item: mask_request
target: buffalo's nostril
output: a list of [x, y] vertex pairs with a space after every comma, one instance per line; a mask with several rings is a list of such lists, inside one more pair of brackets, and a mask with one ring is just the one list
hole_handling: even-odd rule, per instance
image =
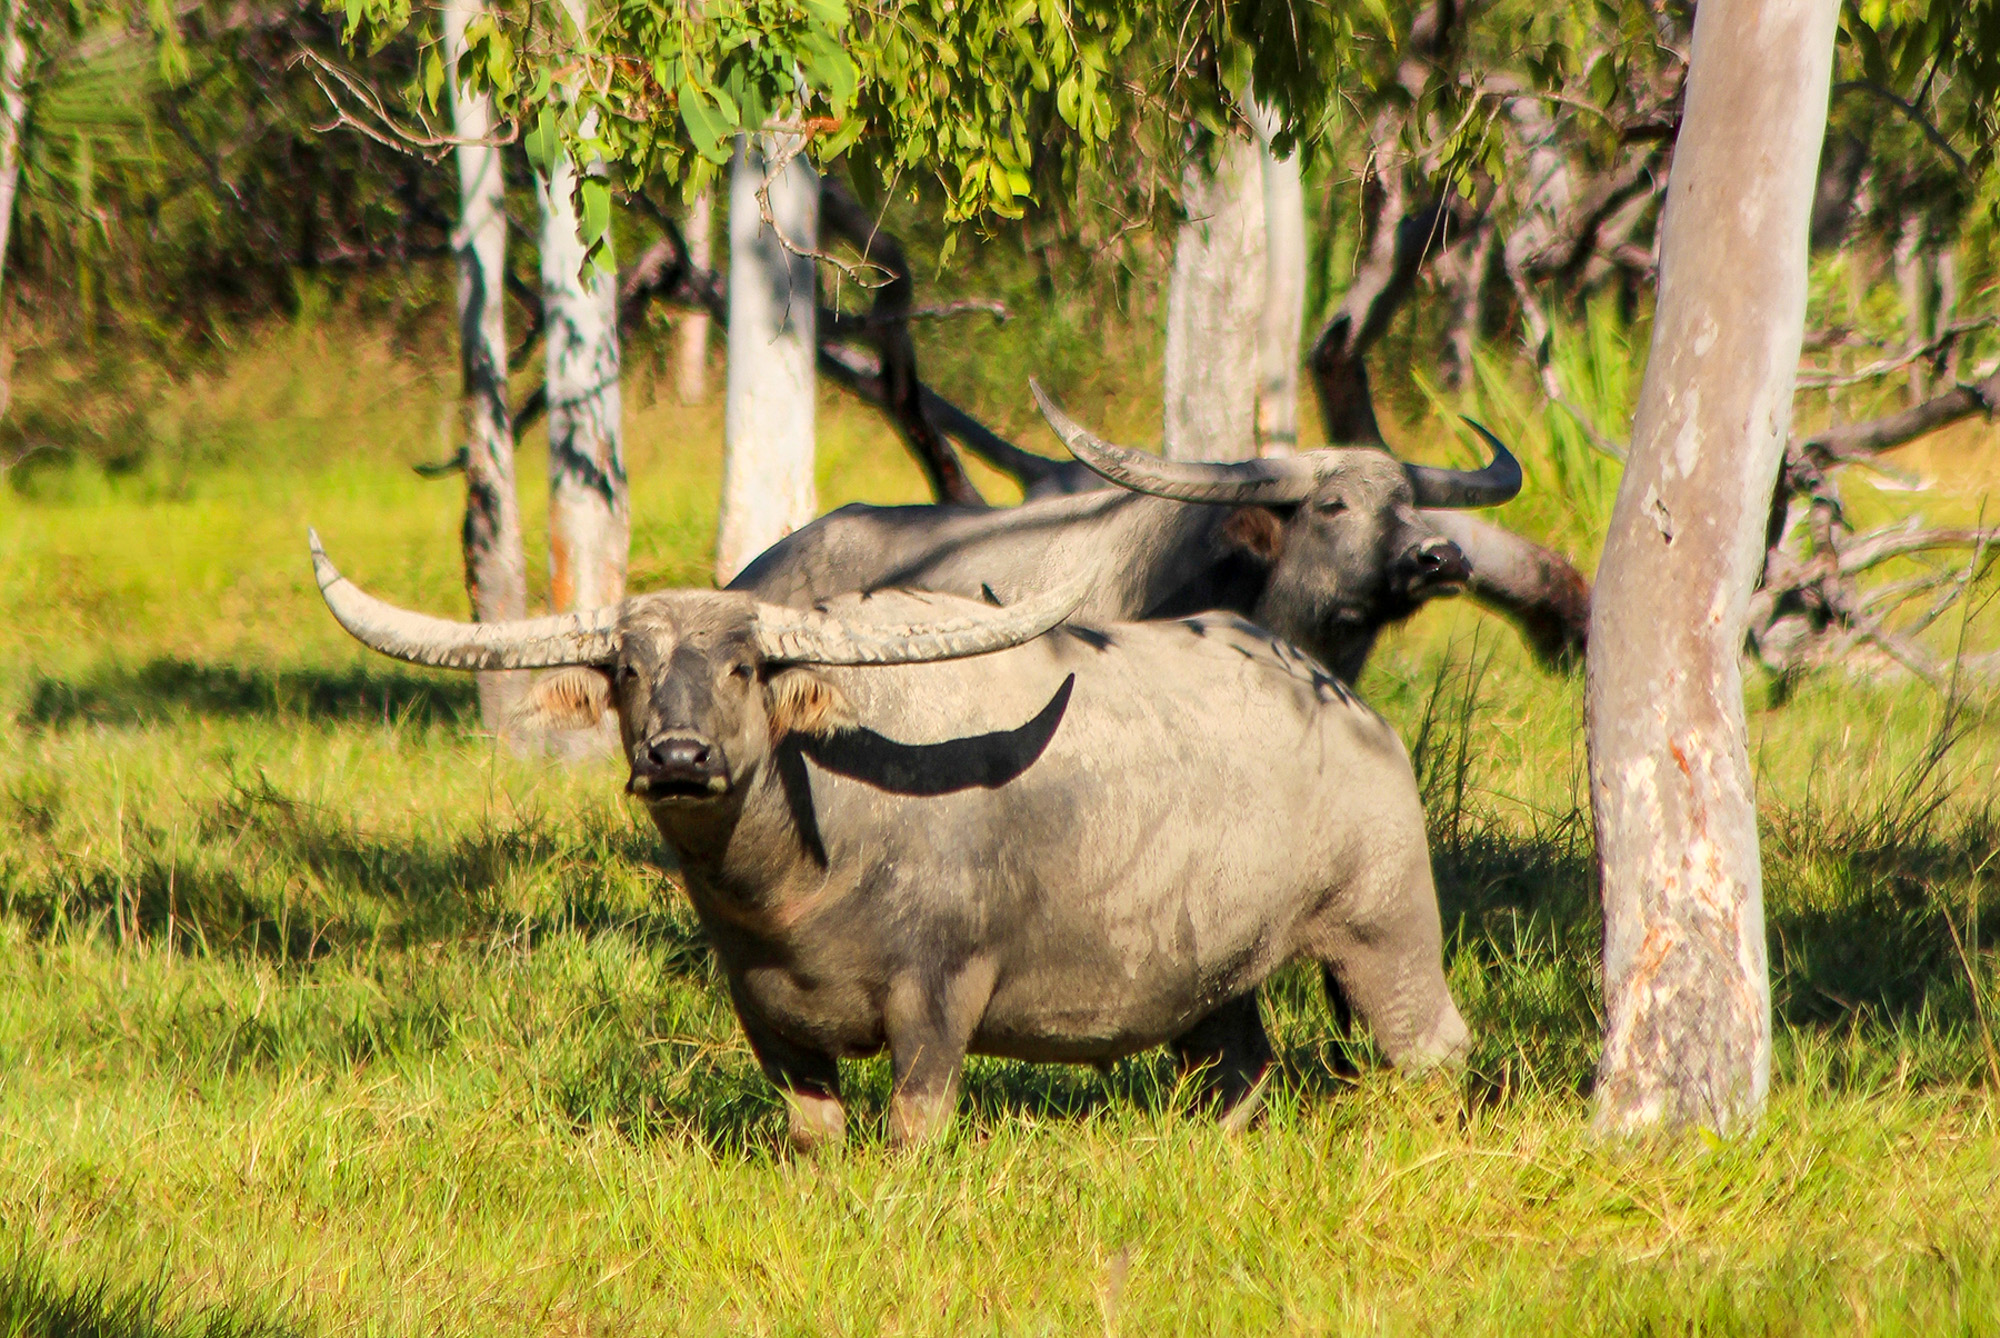
[[661, 768], [671, 770], [706, 770], [713, 760], [713, 748], [705, 742], [689, 739], [670, 739], [649, 745], [649, 751]]
[[658, 797], [696, 797], [724, 793], [728, 787], [726, 761], [720, 744], [693, 734], [663, 734], [650, 739], [634, 753], [628, 791]]

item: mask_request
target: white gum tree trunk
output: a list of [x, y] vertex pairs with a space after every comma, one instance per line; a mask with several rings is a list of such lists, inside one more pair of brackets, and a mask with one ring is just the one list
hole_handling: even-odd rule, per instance
[[20, 26], [20, 9], [25, 0], [0, 0], [0, 276], [4, 276], [4, 264], [11, 233], [11, 220], [19, 181], [21, 133], [26, 113], [25, 81], [28, 51]]
[[767, 160], [786, 151], [776, 136], [760, 136], [754, 144], [739, 136], [731, 171], [729, 304], [724, 469], [715, 570], [717, 585], [725, 584], [764, 549], [811, 519], [817, 509], [814, 478], [816, 297], [814, 262], [804, 253], [816, 249], [819, 193], [817, 175], [802, 156], [795, 157], [771, 178], [767, 194], [772, 216], [784, 240], [763, 219], [758, 194], [767, 178]]
[[1277, 158], [1268, 145], [1274, 126], [1264, 116], [1259, 126], [1266, 239], [1263, 302], [1259, 323], [1256, 433], [1259, 451], [1265, 455], [1288, 455], [1297, 450], [1299, 383], [1306, 288], [1307, 246], [1304, 190], [1298, 157]]
[[1808, 224], [1825, 123], [1837, 7], [1833, 0], [1704, 0], [1695, 15], [1690, 75], [1665, 212], [1655, 326], [1627, 462], [1591, 604], [1587, 694], [1589, 765], [1604, 913], [1606, 1037], [1596, 1085], [1597, 1125], [1608, 1133], [1693, 1125], [1733, 1131], [1756, 1120], [1768, 1090], [1772, 1026], [1756, 818], [1739, 674], [1747, 603], [1763, 553], [1763, 528], [1788, 429], [1805, 312]]
[[[542, 225], [540, 248], [548, 407], [550, 600], [555, 612], [594, 608], [616, 603], [624, 594], [630, 531], [628, 489], [623, 459], [617, 278], [607, 253], [605, 265], [586, 276], [581, 273], [585, 252], [573, 199], [577, 172], [566, 154], [558, 159], [541, 190]], [[565, 6], [580, 33], [584, 19], [581, 5]]]
[[[457, 303], [462, 373], [461, 406], [465, 437], [467, 498], [462, 535], [467, 587], [475, 620], [492, 622], [526, 615], [526, 578], [515, 476], [513, 435], [507, 397], [507, 351], [503, 307], [506, 228], [501, 157], [498, 148], [486, 143], [494, 124], [490, 99], [472, 93], [452, 80], [453, 128], [463, 142], [454, 152], [460, 184], [460, 217], [452, 239], [457, 271]], [[494, 733], [508, 733], [509, 708], [526, 685], [526, 674], [514, 671], [478, 675], [482, 720]], [[455, 70], [464, 49], [467, 25], [484, 10], [477, 0], [447, 0], [443, 13], [447, 68]]]
[[[678, 399], [687, 404], [698, 403], [706, 398], [708, 386], [708, 356], [712, 322], [707, 311], [696, 309], [683, 313], [678, 320], [676, 357]], [[705, 187], [689, 205], [684, 224], [684, 233], [690, 264], [697, 269], [708, 270], [713, 268], [713, 193]]]
[[[26, 112], [25, 83], [29, 48], [21, 31], [21, 8], [25, 0], [0, 0], [0, 280], [4, 280], [4, 267], [11, 234], [11, 221], [19, 182], [21, 138]], [[0, 415], [4, 415], [10, 405], [13, 358], [12, 342], [0, 331]], [[0, 297], [4, 297], [5, 287], [0, 285]]]
[[1265, 305], [1266, 233], [1263, 151], [1254, 139], [1231, 134], [1215, 147], [1214, 163], [1191, 162], [1183, 180], [1183, 205], [1187, 218], [1177, 232], [1168, 293], [1164, 379], [1163, 453], [1170, 459], [1244, 460], [1257, 456], [1258, 397], [1261, 365], [1260, 340]]

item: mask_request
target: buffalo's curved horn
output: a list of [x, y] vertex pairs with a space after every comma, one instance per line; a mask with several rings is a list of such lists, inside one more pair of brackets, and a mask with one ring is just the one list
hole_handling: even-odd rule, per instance
[[1129, 490], [1181, 501], [1206, 503], [1273, 504], [1297, 503], [1311, 494], [1319, 478], [1310, 455], [1229, 463], [1170, 461], [1107, 442], [1088, 431], [1056, 407], [1036, 381], [1029, 385], [1044, 417], [1076, 459], [1107, 480]]
[[890, 665], [940, 661], [979, 655], [1026, 643], [1057, 625], [1080, 605], [1090, 586], [1082, 581], [1001, 608], [951, 613], [925, 623], [874, 623], [818, 611], [758, 603], [756, 635], [761, 653], [769, 660], [828, 665]]
[[468, 623], [428, 616], [398, 608], [362, 591], [339, 572], [325, 554], [316, 531], [309, 529], [310, 551], [320, 590], [335, 619], [354, 637], [373, 649], [403, 661], [444, 668], [484, 671], [611, 663], [619, 649], [618, 609], [615, 605], [587, 612], [487, 623]]
[[1414, 491], [1418, 507], [1440, 509], [1465, 509], [1499, 505], [1516, 497], [1523, 485], [1523, 475], [1518, 461], [1503, 443], [1483, 425], [1466, 417], [1465, 422], [1487, 442], [1493, 452], [1492, 460], [1479, 471], [1461, 471], [1406, 463], [1404, 468]]

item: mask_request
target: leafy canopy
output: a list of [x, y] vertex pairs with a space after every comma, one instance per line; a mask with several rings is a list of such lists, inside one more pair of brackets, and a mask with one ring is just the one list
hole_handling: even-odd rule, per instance
[[[1398, 21], [1384, 0], [1351, 6], [1297, 5], [1271, 0], [1156, 6], [1113, 0], [608, 0], [579, 35], [556, 5], [499, 0], [470, 25], [457, 77], [490, 95], [539, 163], [561, 148], [603, 160], [635, 187], [656, 173], [696, 189], [727, 161], [732, 136], [747, 131], [791, 131], [821, 165], [844, 159], [864, 196], [926, 174], [941, 194], [946, 222], [1020, 217], [1028, 200], [1074, 188], [1078, 171], [1097, 164], [1115, 139], [1152, 125], [1154, 146], [1169, 151], [1243, 120], [1238, 102], [1256, 50], [1260, 93], [1284, 118], [1282, 146], [1308, 141], [1337, 111], [1334, 72], [1356, 46], [1393, 50]], [[418, 20], [408, 0], [327, 0], [345, 18], [350, 39], [378, 45]], [[449, 75], [434, 35], [413, 96], [437, 110]], [[1244, 41], [1273, 25], [1283, 26], [1283, 42]]]

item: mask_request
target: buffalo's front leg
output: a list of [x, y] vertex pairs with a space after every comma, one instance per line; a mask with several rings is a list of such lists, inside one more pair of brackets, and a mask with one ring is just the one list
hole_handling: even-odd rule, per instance
[[905, 977], [892, 983], [884, 1007], [884, 1024], [891, 1055], [894, 1084], [889, 1114], [890, 1143], [902, 1146], [928, 1141], [944, 1130], [954, 1112], [965, 1052], [991, 997], [995, 974], [990, 963], [975, 960], [940, 980]]
[[838, 1145], [845, 1137], [844, 1109], [840, 1098], [838, 1062], [832, 1055], [790, 1043], [771, 1029], [739, 1000], [738, 1015], [763, 1071], [785, 1097], [788, 1109], [788, 1136], [797, 1150], [810, 1153], [828, 1145]]
[[1220, 1123], [1227, 1132], [1236, 1133], [1246, 1129], [1260, 1107], [1263, 1085], [1274, 1055], [1261, 1021], [1257, 995], [1253, 990], [1222, 1005], [1171, 1042], [1183, 1076], [1200, 1073], [1206, 1097], [1214, 1102]]

